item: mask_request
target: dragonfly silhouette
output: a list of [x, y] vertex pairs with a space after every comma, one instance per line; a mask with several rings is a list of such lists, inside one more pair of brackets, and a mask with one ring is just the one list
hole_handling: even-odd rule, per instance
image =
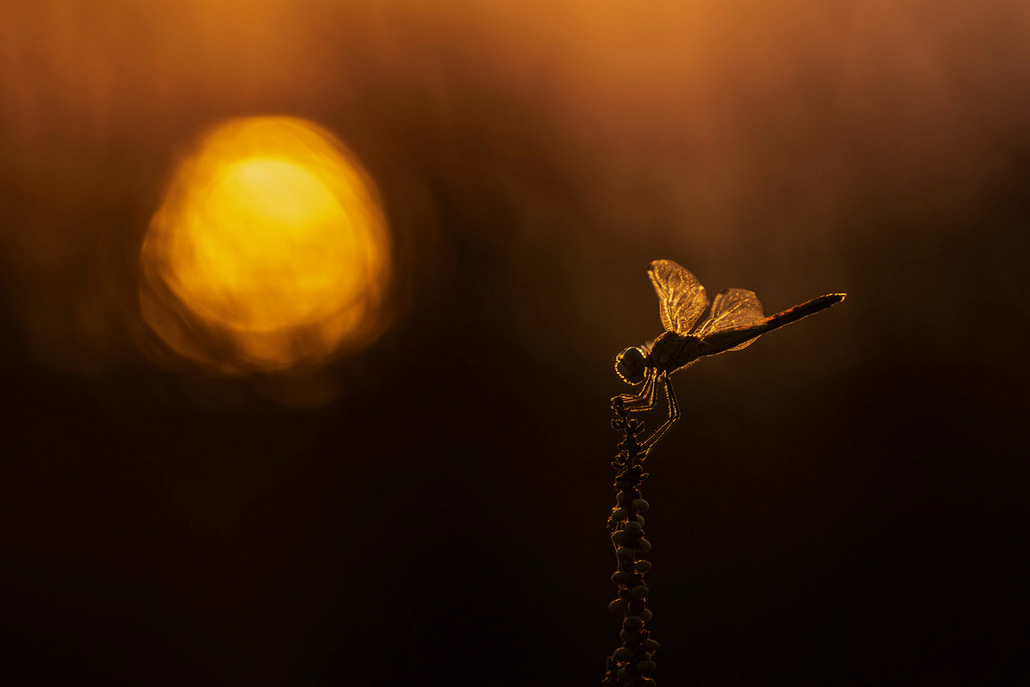
[[710, 307], [706, 291], [691, 272], [671, 260], [656, 260], [649, 265], [648, 274], [660, 300], [660, 317], [665, 330], [658, 338], [639, 347], [626, 348], [616, 358], [616, 371], [623, 380], [631, 385], [644, 384], [639, 394], [622, 394], [611, 400], [622, 399], [626, 407], [633, 412], [643, 412], [654, 408], [658, 385], [663, 385], [669, 406], [669, 416], [665, 423], [639, 446], [644, 456], [679, 418], [680, 414], [670, 375], [693, 364], [702, 357], [745, 348], [761, 335], [820, 311], [844, 300], [846, 293], [836, 293], [824, 295], [770, 316], [764, 315], [761, 303], [753, 291], [737, 288], [724, 289], [716, 295], [707, 318], [695, 327], [699, 317]]

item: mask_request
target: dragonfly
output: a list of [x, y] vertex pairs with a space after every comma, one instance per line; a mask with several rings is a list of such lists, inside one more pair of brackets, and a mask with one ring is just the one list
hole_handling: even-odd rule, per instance
[[[846, 293], [826, 294], [770, 316], [764, 314], [762, 305], [753, 291], [739, 288], [722, 289], [709, 303], [705, 289], [691, 272], [671, 260], [656, 260], [650, 263], [648, 274], [659, 299], [661, 320], [665, 331], [655, 339], [641, 346], [626, 348], [616, 356], [616, 372], [622, 380], [631, 385], [644, 384], [639, 393], [615, 396], [612, 401], [621, 400], [630, 412], [644, 412], [655, 408], [658, 387], [664, 387], [670, 414], [663, 425], [639, 445], [642, 455], [646, 455], [681, 416], [670, 375], [696, 363], [700, 358], [745, 348], [763, 334], [828, 308], [844, 300]], [[707, 312], [707, 317], [698, 323], [699, 318]]]

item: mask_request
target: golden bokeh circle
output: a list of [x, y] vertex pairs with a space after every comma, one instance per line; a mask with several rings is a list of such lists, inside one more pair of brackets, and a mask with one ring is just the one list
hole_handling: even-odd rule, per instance
[[390, 250], [387, 228], [374, 186], [352, 153], [323, 128], [297, 118], [263, 117], [231, 120], [209, 131], [177, 168], [158, 210], [154, 214], [142, 247], [140, 301], [143, 318], [164, 344], [178, 355], [226, 372], [271, 371], [316, 363], [338, 351], [364, 346], [382, 330], [387, 318], [383, 307], [390, 274]]

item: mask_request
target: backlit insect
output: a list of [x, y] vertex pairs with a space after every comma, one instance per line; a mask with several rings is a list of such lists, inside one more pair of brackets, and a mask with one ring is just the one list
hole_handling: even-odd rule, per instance
[[639, 347], [626, 348], [616, 358], [616, 372], [626, 383], [633, 385], [644, 383], [639, 394], [623, 394], [612, 399], [621, 398], [627, 409], [636, 412], [648, 411], [654, 407], [659, 384], [663, 384], [669, 405], [669, 418], [654, 434], [639, 445], [645, 455], [679, 418], [680, 413], [670, 378], [670, 374], [694, 364], [699, 358], [746, 347], [761, 335], [820, 311], [844, 300], [846, 293], [836, 293], [824, 295], [770, 316], [765, 316], [760, 302], [753, 291], [737, 288], [724, 289], [716, 295], [707, 318], [695, 327], [696, 322], [710, 305], [705, 290], [692, 273], [671, 260], [656, 260], [649, 265], [648, 274], [659, 298], [661, 320], [665, 330], [658, 338]]

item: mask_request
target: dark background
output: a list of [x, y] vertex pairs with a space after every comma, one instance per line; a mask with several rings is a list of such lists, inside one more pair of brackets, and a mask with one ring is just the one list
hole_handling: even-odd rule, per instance
[[[0, 4], [0, 681], [6, 684], [406, 684], [533, 685], [598, 684], [618, 626], [607, 610], [615, 561], [604, 524], [613, 499], [608, 397], [623, 391], [611, 368], [614, 354], [660, 333], [656, 299], [644, 273], [649, 260], [668, 256], [693, 270], [712, 293], [728, 285], [754, 289], [771, 312], [830, 291], [848, 291], [847, 302], [733, 354], [706, 361], [675, 379], [685, 417], [649, 458], [651, 591], [659, 684], [1013, 684], [1026, 663], [1025, 482], [1027, 396], [1025, 274], [1030, 196], [1030, 10], [1025, 2], [642, 3], [558, 2], [63, 2]], [[228, 116], [299, 115], [329, 128], [359, 155], [380, 187], [395, 246], [394, 324], [374, 345], [315, 374], [226, 379], [152, 360], [136, 303], [138, 246], [178, 153], [198, 132]]]

